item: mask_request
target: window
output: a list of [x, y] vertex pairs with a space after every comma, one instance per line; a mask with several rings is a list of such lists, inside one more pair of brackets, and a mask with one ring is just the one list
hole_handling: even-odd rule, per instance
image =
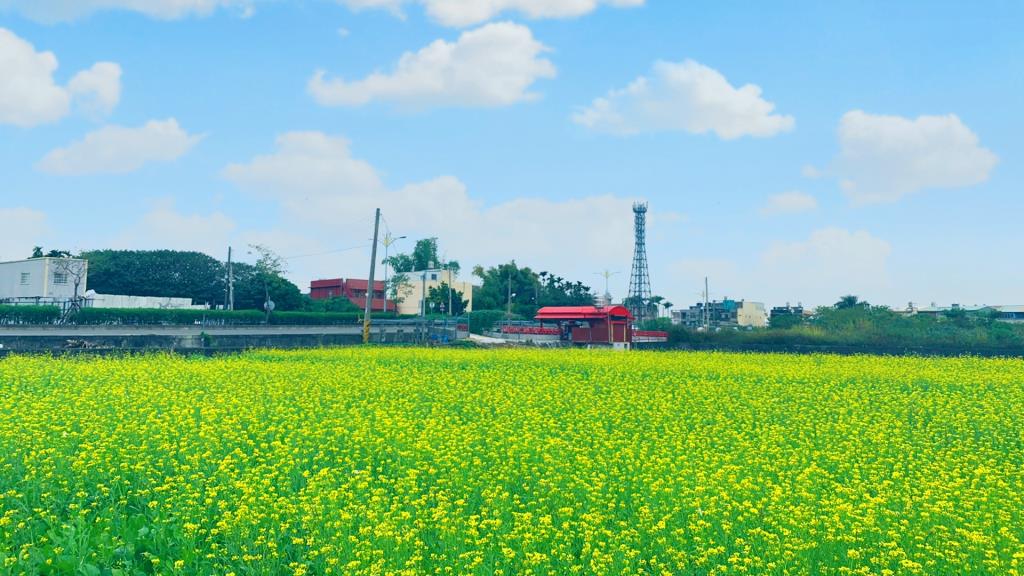
[[22, 272], [20, 275], [20, 284], [23, 285], [27, 285], [29, 282], [30, 277], [30, 273], [26, 272]]
[[436, 273], [432, 273], [431, 276], [431, 280], [437, 281], [437, 275]]
[[68, 274], [64, 272], [55, 272], [53, 278], [54, 284], [59, 285], [64, 285], [68, 283]]

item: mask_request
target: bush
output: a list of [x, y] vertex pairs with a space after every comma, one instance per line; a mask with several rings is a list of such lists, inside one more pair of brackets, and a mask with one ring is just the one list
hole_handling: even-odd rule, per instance
[[[185, 325], [202, 324], [225, 325], [259, 325], [266, 321], [265, 313], [254, 310], [239, 310], [233, 311], [217, 310], [169, 309], [129, 309], [107, 308], [83, 308], [72, 319], [73, 323], [83, 325]], [[357, 313], [286, 312], [271, 313], [270, 323], [276, 325], [337, 325], [357, 323], [361, 316]]]
[[0, 305], [0, 325], [11, 325], [28, 324], [32, 325], [47, 324], [54, 324], [60, 319], [61, 311], [59, 307], [55, 306], [40, 306], [28, 305], [24, 306], [6, 305]]
[[[490, 330], [496, 322], [506, 319], [507, 316], [505, 311], [497, 310], [476, 310], [468, 313], [469, 325], [470, 332], [476, 334], [481, 334], [485, 331]], [[514, 313], [510, 319], [517, 320], [521, 320], [523, 317]]]

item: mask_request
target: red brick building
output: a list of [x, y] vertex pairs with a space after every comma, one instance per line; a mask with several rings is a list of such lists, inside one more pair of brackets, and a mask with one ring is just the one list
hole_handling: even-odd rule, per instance
[[[364, 279], [347, 279], [337, 278], [335, 279], [324, 279], [312, 281], [310, 285], [310, 295], [313, 300], [323, 300], [335, 297], [344, 297], [360, 308], [364, 308], [368, 285], [368, 281]], [[374, 281], [371, 309], [376, 312], [384, 311], [386, 306], [388, 311], [396, 311], [396, 306], [394, 301], [386, 299], [386, 290], [384, 281]]]

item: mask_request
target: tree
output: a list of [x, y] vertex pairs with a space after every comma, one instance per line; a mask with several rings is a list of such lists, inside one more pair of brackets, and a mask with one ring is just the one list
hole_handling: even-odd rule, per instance
[[661, 303], [661, 305], [665, 312], [665, 316], [671, 318], [671, 310], [675, 304], [667, 300]]
[[396, 309], [392, 311], [397, 314], [397, 306], [403, 302], [411, 289], [411, 285], [408, 273], [404, 272], [392, 274], [386, 282], [385, 288], [387, 297], [395, 303]]
[[66, 282], [69, 280], [73, 287], [72, 297], [70, 301], [70, 306], [64, 309], [62, 320], [66, 320], [70, 316], [76, 313], [81, 306], [83, 297], [83, 284], [87, 278], [87, 263], [80, 259], [75, 259], [69, 256], [57, 258], [53, 263], [55, 274], [63, 274]]
[[259, 244], [250, 244], [249, 247], [257, 256], [257, 260], [254, 266], [256, 273], [263, 285], [265, 298], [262, 307], [265, 311], [268, 322], [273, 308], [276, 304], [270, 299], [270, 283], [281, 277], [285, 271], [285, 266], [284, 259], [267, 247]]
[[30, 259], [41, 258], [44, 256], [43, 250], [41, 246], [34, 246]]
[[263, 310], [269, 291], [269, 299], [274, 302], [276, 311], [302, 310], [304, 306], [304, 300], [301, 291], [295, 284], [280, 276], [270, 277], [264, 286], [264, 278], [256, 269], [255, 265], [238, 262], [234, 264], [235, 290], [235, 310]]
[[481, 266], [474, 267], [473, 274], [481, 279], [481, 285], [474, 293], [474, 310], [492, 309], [497, 310], [507, 310], [511, 291], [512, 312], [531, 318], [538, 308], [544, 306], [573, 306], [592, 305], [594, 300], [590, 287], [578, 281], [572, 282], [547, 271], [536, 273], [528, 267], [519, 267], [514, 260], [509, 263], [486, 269]]
[[[388, 257], [385, 261], [396, 274], [413, 272], [442, 267], [442, 263], [438, 255], [438, 244], [436, 236], [418, 240], [415, 245], [411, 254], [400, 253]], [[457, 275], [460, 269], [458, 261], [450, 261], [443, 265], [452, 270]]]
[[449, 286], [446, 281], [441, 284], [428, 290], [427, 303], [428, 309], [434, 309], [439, 311], [444, 309], [446, 313], [453, 315], [458, 315], [463, 313], [468, 306], [468, 301], [464, 300], [464, 296], [463, 292], [453, 289], [451, 291], [451, 310], [448, 309], [449, 303]]
[[846, 295], [841, 297], [839, 301], [833, 307], [837, 309], [848, 309], [860, 307], [862, 308], [866, 308], [870, 306], [868, 302], [862, 301], [855, 295]]
[[88, 260], [88, 286], [99, 293], [125, 295], [191, 298], [196, 304], [214, 304], [222, 302], [226, 288], [226, 267], [216, 259], [199, 252], [160, 250], [149, 251], [131, 250], [94, 250], [81, 253], [79, 257]]

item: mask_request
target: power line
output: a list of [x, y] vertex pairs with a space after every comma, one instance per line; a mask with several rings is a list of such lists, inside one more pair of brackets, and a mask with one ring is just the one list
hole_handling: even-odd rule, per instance
[[331, 254], [343, 252], [365, 248], [371, 245], [369, 244], [362, 244], [360, 245], [327, 251], [323, 252], [299, 255], [294, 256], [282, 257], [283, 260], [290, 260]]

